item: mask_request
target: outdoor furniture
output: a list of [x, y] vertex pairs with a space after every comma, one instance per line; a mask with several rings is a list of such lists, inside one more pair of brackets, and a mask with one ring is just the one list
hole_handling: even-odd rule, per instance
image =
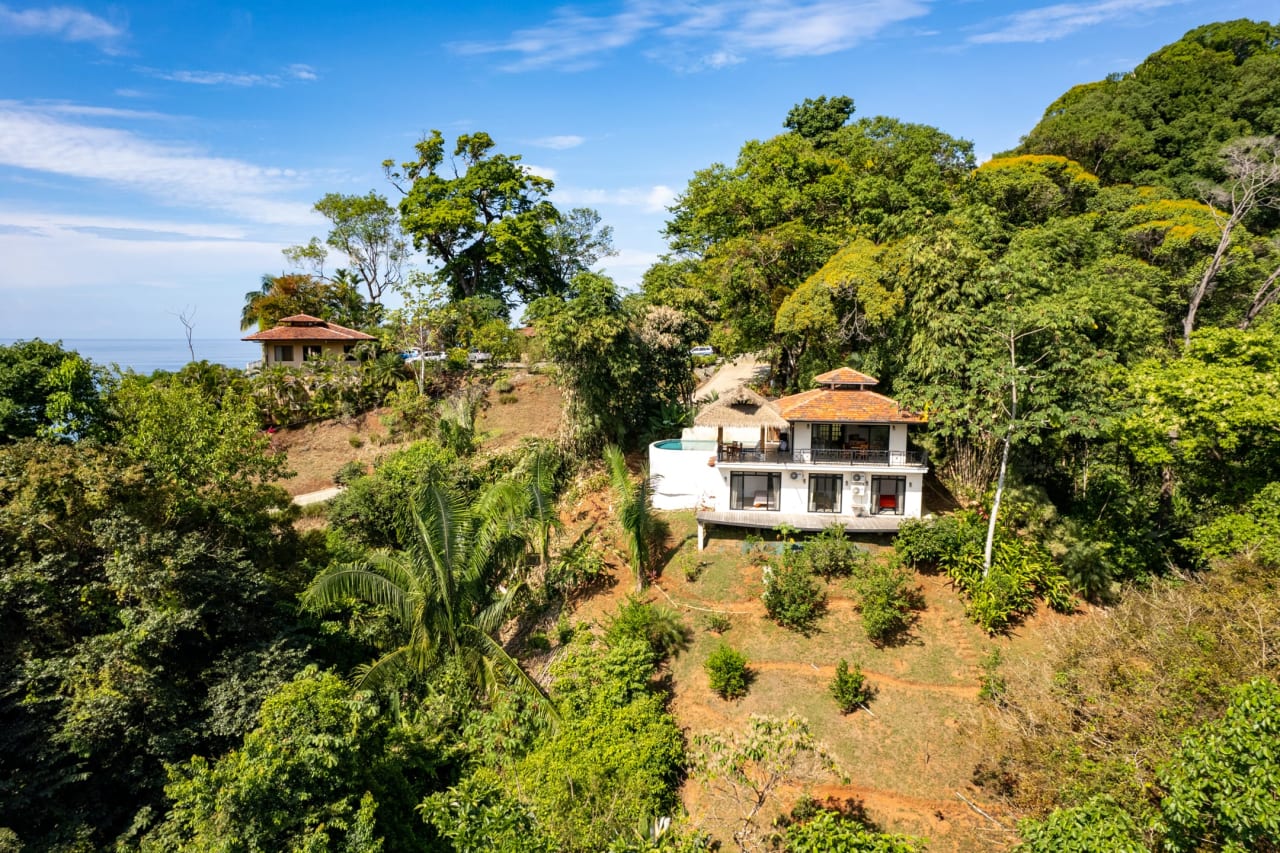
[[753, 498], [753, 508], [768, 508], [768, 494], [766, 490], [755, 491]]
[[892, 494], [880, 494], [878, 497], [878, 507], [881, 512], [888, 511], [897, 512], [897, 496]]

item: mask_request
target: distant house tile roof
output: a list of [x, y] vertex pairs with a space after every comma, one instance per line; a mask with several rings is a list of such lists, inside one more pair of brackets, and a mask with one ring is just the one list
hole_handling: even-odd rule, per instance
[[356, 341], [377, 340], [374, 336], [306, 314], [300, 314], [282, 318], [277, 326], [242, 338], [245, 341]]
[[927, 419], [918, 414], [904, 410], [893, 400], [885, 396], [871, 391], [846, 389], [820, 388], [781, 398], [774, 403], [783, 417], [790, 421], [885, 423], [925, 423]]
[[847, 367], [842, 367], [814, 377], [814, 384], [834, 386], [851, 385], [869, 386], [879, 384], [876, 378]]

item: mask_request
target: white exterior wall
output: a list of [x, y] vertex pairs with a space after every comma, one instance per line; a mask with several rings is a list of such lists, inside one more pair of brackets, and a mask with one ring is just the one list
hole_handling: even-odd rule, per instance
[[906, 452], [907, 448], [907, 426], [902, 424], [894, 424], [890, 426], [889, 448], [890, 452]]
[[[921, 518], [924, 471], [918, 468], [913, 469], [865, 466], [854, 468], [827, 466], [768, 466], [734, 465], [730, 468], [721, 464], [710, 470], [716, 473], [701, 481], [716, 511], [730, 510], [730, 472], [753, 473], [781, 473], [781, 488], [778, 511], [760, 510], [762, 528], [771, 526], [767, 517], [781, 513], [808, 514], [809, 474], [839, 474], [842, 478], [841, 515], [872, 514], [871, 477], [890, 476], [905, 478], [902, 518]], [[818, 519], [832, 513], [811, 513]], [[791, 479], [792, 472], [797, 474], [796, 480]], [[854, 480], [855, 475], [861, 475], [861, 480]]]
[[[696, 508], [707, 497], [716, 493], [719, 487], [719, 478], [716, 467], [708, 464], [716, 455], [715, 448], [680, 450], [659, 448], [660, 442], [654, 442], [649, 448], [649, 463], [652, 488], [652, 503], [655, 509], [667, 510]], [[724, 502], [727, 506], [727, 490]]]

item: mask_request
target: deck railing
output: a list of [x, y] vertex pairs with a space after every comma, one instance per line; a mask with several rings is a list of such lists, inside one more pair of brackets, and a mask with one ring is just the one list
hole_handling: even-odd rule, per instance
[[791, 451], [780, 451], [776, 449], [736, 448], [730, 445], [721, 445], [716, 458], [722, 462], [733, 462], [779, 464], [813, 464], [902, 466], [923, 467], [927, 465], [927, 453], [919, 450], [898, 451], [890, 450], [810, 448]]

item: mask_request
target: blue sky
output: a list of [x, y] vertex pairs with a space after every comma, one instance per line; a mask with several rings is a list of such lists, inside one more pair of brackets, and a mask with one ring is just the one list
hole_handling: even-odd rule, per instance
[[481, 129], [555, 183], [558, 206], [594, 206], [614, 229], [618, 254], [602, 264], [622, 285], [633, 285], [662, 250], [665, 208], [698, 168], [733, 160], [744, 140], [775, 135], [790, 105], [816, 95], [850, 95], [860, 116], [883, 114], [929, 124], [973, 141], [981, 159], [1015, 144], [1052, 100], [1072, 85], [1130, 69], [1151, 51], [1209, 20], [1275, 17], [1274, 3], [1241, 0], [1210, 4], [1172, 0], [1097, 0], [1047, 4], [966, 0], [704, 0], [613, 0], [596, 3], [338, 3], [214, 5], [191, 2], [33, 5], [0, 1], [0, 338], [181, 337], [178, 312], [194, 313], [197, 338], [236, 337], [242, 297], [267, 273], [286, 269], [279, 250], [325, 232], [310, 204], [327, 192], [395, 194], [380, 172], [383, 159], [408, 159], [415, 141], [433, 128], [452, 136]]

